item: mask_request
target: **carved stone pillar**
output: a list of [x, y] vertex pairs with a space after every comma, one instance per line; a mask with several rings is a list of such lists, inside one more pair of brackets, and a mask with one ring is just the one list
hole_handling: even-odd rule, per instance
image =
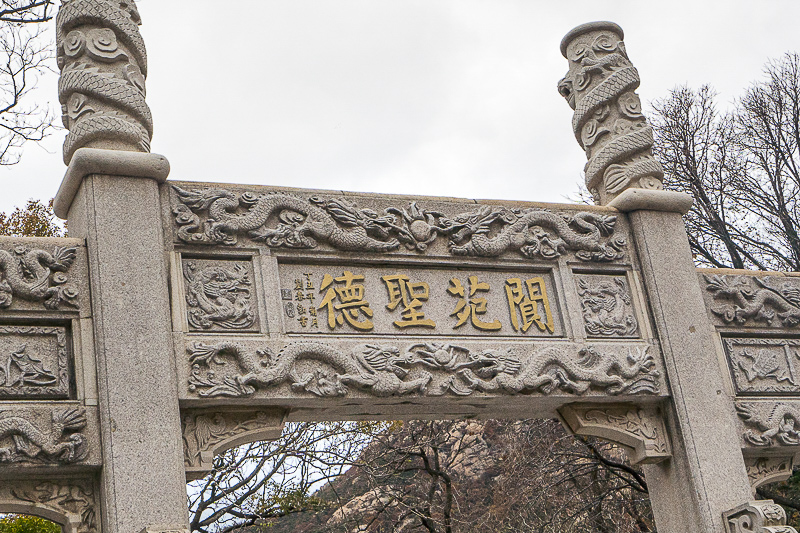
[[559, 83], [558, 89], [574, 111], [572, 125], [577, 141], [586, 152], [588, 161], [585, 168], [586, 185], [598, 204], [606, 205], [628, 188], [662, 190], [663, 169], [652, 155], [653, 132], [642, 112], [641, 102], [635, 91], [640, 82], [638, 72], [627, 56], [621, 27], [611, 22], [592, 22], [576, 27], [565, 36], [561, 43], [561, 52], [569, 61], [569, 72]]
[[574, 134], [587, 153], [586, 183], [598, 203], [628, 212], [646, 290], [665, 361], [665, 368], [673, 399], [665, 408], [667, 431], [671, 438], [672, 459], [644, 467], [659, 533], [721, 533], [727, 529], [722, 513], [752, 499], [751, 489], [739, 444], [733, 437], [738, 429], [731, 393], [719, 362], [714, 327], [707, 316], [681, 215], [691, 207], [691, 196], [661, 190], [662, 169], [652, 156], [652, 130], [642, 115], [638, 96], [633, 92], [639, 85], [639, 75], [628, 59], [620, 26], [610, 22], [593, 22], [576, 27], [562, 40], [561, 51], [569, 61], [569, 71], [558, 87], [575, 112], [573, 119]]
[[85, 239], [88, 250], [104, 464], [100, 484], [103, 532], [135, 533], [148, 528], [180, 530], [188, 527], [182, 439], [171, 338], [167, 266], [163, 251], [158, 183], [165, 180], [170, 167], [164, 157], [147, 153], [152, 127], [149, 109], [144, 101], [145, 49], [137, 28], [140, 20], [134, 1], [65, 0], [57, 16], [59, 65], [62, 69], [59, 90], [64, 109], [64, 121], [70, 131], [64, 146], [65, 161], [70, 165], [54, 204], [57, 215], [68, 218], [69, 235]]

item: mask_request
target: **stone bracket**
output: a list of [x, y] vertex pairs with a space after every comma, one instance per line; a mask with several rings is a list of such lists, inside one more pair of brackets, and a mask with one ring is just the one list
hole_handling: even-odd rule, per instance
[[576, 435], [592, 436], [602, 438], [620, 445], [627, 451], [631, 463], [635, 465], [657, 463], [665, 460], [671, 457], [671, 449], [660, 408], [656, 406], [642, 406], [634, 404], [583, 404], [577, 403], [563, 406], [558, 411], [566, 427]]
[[748, 476], [754, 495], [757, 488], [766, 484], [784, 481], [792, 475], [795, 459], [794, 454], [784, 454], [776, 456], [750, 456], [746, 455], [744, 458]]
[[97, 533], [99, 529], [99, 499], [94, 480], [87, 478], [85, 479], [13, 479], [0, 482], [0, 513], [10, 513], [31, 514], [50, 520], [60, 525], [63, 533]]
[[250, 408], [230, 409], [209, 408], [205, 409], [188, 409], [182, 411], [182, 429], [184, 445], [184, 459], [187, 481], [202, 478], [213, 470], [213, 457], [233, 447], [261, 440], [274, 440], [281, 436], [287, 412], [279, 409], [266, 409]]
[[797, 533], [797, 529], [786, 525], [786, 515], [784, 509], [770, 500], [756, 500], [744, 504], [724, 513], [723, 517], [727, 533]]

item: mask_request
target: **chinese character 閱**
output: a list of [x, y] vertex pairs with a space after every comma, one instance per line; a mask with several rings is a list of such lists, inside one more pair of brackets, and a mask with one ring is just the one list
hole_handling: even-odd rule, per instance
[[[533, 277], [524, 282], [519, 278], [507, 279], [505, 288], [513, 327], [515, 331], [526, 332], [534, 323], [542, 331], [554, 332], [554, 325], [543, 277]], [[543, 311], [544, 321], [539, 311], [540, 305]]]

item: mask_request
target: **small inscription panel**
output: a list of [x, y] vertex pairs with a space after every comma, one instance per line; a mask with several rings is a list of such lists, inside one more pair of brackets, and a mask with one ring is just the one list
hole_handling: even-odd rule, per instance
[[281, 300], [286, 331], [290, 333], [365, 334], [388, 334], [480, 336], [491, 335], [509, 336], [562, 337], [564, 330], [552, 276], [549, 271], [504, 271], [472, 269], [424, 269], [405, 266], [319, 265], [303, 265], [282, 262], [279, 266]]
[[724, 342], [726, 353], [733, 377], [737, 394], [753, 394], [776, 393], [784, 395], [800, 395], [800, 339], [730, 338], [725, 338]]
[[0, 326], [0, 399], [9, 399], [20, 398], [65, 399], [69, 397], [69, 360], [66, 327], [57, 327]]
[[259, 327], [256, 293], [253, 287], [254, 276], [252, 262], [248, 260], [206, 259], [183, 258], [183, 270], [187, 311], [187, 319], [190, 331], [197, 332], [259, 332]]

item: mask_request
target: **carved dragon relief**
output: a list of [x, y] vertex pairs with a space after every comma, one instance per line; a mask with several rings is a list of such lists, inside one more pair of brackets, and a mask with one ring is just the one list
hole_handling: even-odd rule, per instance
[[710, 311], [726, 324], [745, 325], [754, 322], [760, 322], [770, 326], [777, 325], [785, 327], [794, 327], [800, 324], [800, 288], [785, 278], [780, 282], [771, 277], [747, 276], [703, 275], [706, 285], [706, 290], [713, 295], [714, 300], [722, 301], [722, 305], [710, 306]]
[[57, 60], [62, 73], [59, 82], [59, 99], [62, 105], [63, 123], [69, 132], [63, 146], [64, 160], [67, 165], [78, 148], [88, 146], [144, 152], [149, 152], [153, 126], [151, 112], [145, 101], [145, 80], [147, 72], [147, 60], [145, 46], [138, 28], [141, 20], [134, 1], [92, 0], [63, 0], [56, 21]]
[[59, 309], [62, 304], [77, 307], [78, 290], [69, 280], [66, 273], [76, 259], [77, 251], [76, 247], [54, 248], [52, 253], [41, 249], [31, 248], [25, 245], [17, 245], [11, 251], [0, 249], [0, 309], [8, 309], [13, 303], [15, 298], [33, 302], [40, 302], [48, 309]]
[[68, 408], [66, 409], [54, 409], [51, 413], [51, 421], [49, 429], [39, 423], [23, 409], [0, 412], [0, 464], [7, 463], [69, 464], [79, 462], [88, 456], [88, 445], [86, 437], [80, 432], [88, 425], [84, 408]]
[[251, 288], [251, 275], [248, 265], [243, 262], [222, 260], [213, 262], [189, 260], [184, 263], [184, 276], [186, 283], [187, 318], [191, 329], [197, 331], [220, 330], [231, 330], [240, 331], [252, 328], [256, 322], [256, 310]]
[[628, 188], [662, 189], [663, 170], [652, 154], [653, 132], [642, 112], [641, 102], [635, 91], [640, 82], [639, 74], [628, 58], [623, 40], [623, 30], [615, 24], [606, 21], [581, 25], [567, 34], [561, 42], [561, 52], [569, 62], [569, 72], [558, 84], [558, 90], [574, 111], [572, 125], [577, 141], [586, 152], [588, 161], [585, 170], [586, 185], [597, 203], [604, 205]]
[[584, 327], [587, 334], [597, 336], [618, 337], [635, 336], [638, 331], [638, 324], [634, 313], [629, 288], [623, 276], [606, 276], [586, 275], [578, 278], [578, 293], [580, 297], [584, 321]]
[[272, 440], [280, 437], [284, 425], [285, 413], [278, 410], [251, 409], [242, 411], [230, 410], [197, 409], [186, 411], [183, 417], [182, 424], [184, 448], [184, 460], [188, 480], [198, 479], [213, 470], [213, 459], [215, 455], [235, 446], [258, 440]]
[[188, 389], [201, 397], [240, 397], [287, 383], [295, 393], [308, 393], [322, 397], [346, 396], [352, 387], [379, 397], [406, 395], [433, 396], [446, 395], [467, 396], [477, 393], [546, 395], [556, 392], [579, 395], [595, 390], [611, 395], [630, 394], [656, 394], [659, 390], [659, 370], [648, 344], [616, 351], [588, 346], [551, 345], [537, 349], [530, 357], [520, 358], [511, 347], [475, 351], [453, 346], [434, 343], [412, 344], [403, 351], [393, 346], [370, 344], [360, 345], [348, 353], [332, 346], [315, 342], [294, 342], [286, 345], [276, 355], [269, 347], [251, 353], [235, 343], [223, 342], [213, 345], [195, 343], [187, 348], [192, 371]]
[[723, 516], [726, 529], [726, 533], [797, 533], [797, 529], [786, 525], [786, 515], [784, 509], [779, 505], [775, 504], [773, 500], [757, 500], [742, 505], [724, 513]]
[[496, 257], [508, 252], [516, 252], [525, 257], [549, 260], [571, 252], [582, 261], [613, 261], [624, 257], [625, 237], [615, 234], [616, 215], [585, 212], [568, 215], [539, 208], [514, 208], [484, 205], [474, 210], [449, 217], [439, 212], [425, 210], [412, 202], [407, 210], [389, 206], [382, 214], [370, 209], [363, 209], [344, 199], [303, 198], [280, 192], [258, 194], [249, 192], [239, 193], [221, 189], [185, 190], [173, 185], [178, 240], [186, 243], [233, 245], [243, 236], [271, 247], [311, 249], [322, 242], [340, 251], [350, 251], [384, 253], [397, 250], [400, 246], [424, 254], [439, 237], [447, 237], [449, 253], [456, 256]]
[[628, 451], [629, 458], [632, 464], [657, 463], [671, 457], [671, 448], [661, 412], [657, 406], [640, 406], [628, 404], [568, 404], [559, 409], [559, 413], [570, 430], [577, 435], [590, 435], [606, 439], [621, 445]]
[[99, 504], [93, 480], [69, 479], [71, 480], [16, 480], [0, 484], [0, 510], [40, 515], [61, 525], [64, 533], [94, 533], [98, 532]]
[[759, 447], [784, 446], [800, 446], [800, 406], [793, 402], [745, 402], [736, 404], [736, 412], [747, 428], [742, 435], [745, 442], [750, 445]]

